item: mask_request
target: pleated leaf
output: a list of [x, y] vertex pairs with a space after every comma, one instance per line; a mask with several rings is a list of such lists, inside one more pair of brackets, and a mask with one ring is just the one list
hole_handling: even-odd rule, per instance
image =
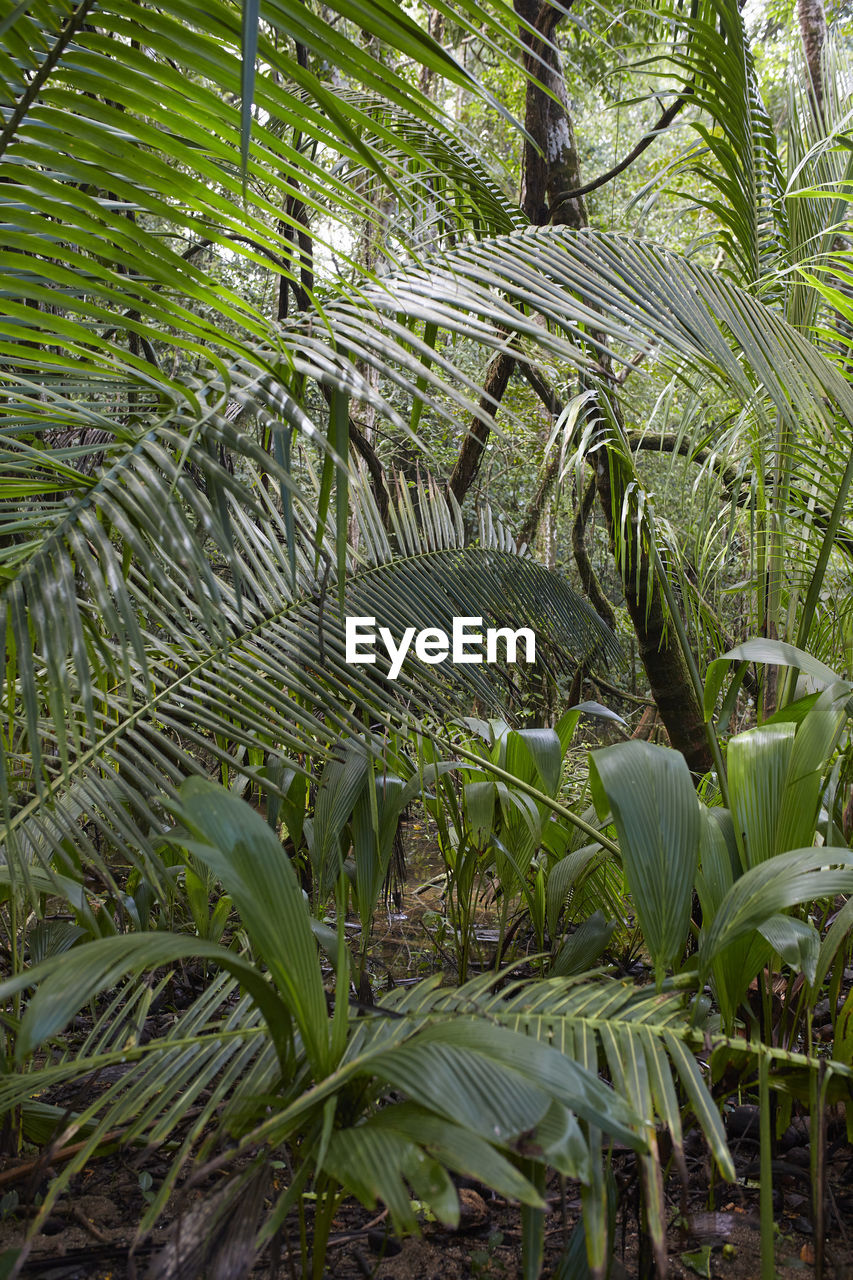
[[611, 810], [618, 834], [622, 863], [647, 946], [654, 965], [658, 986], [667, 968], [677, 967], [686, 944], [694, 882], [697, 868], [700, 827], [699, 808], [689, 770], [681, 753], [636, 741], [598, 750], [590, 754], [590, 774], [594, 797], [601, 819]]

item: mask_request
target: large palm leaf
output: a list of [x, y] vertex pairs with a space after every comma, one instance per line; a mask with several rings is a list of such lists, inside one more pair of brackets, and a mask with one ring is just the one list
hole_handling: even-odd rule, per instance
[[[300, 4], [267, 5], [259, 36], [241, 58], [241, 42], [251, 36], [251, 5], [244, 31], [239, 6], [219, 3], [200, 17], [192, 6], [83, 5], [12, 8], [2, 24], [4, 126], [0, 138], [4, 242], [1, 256], [5, 321], [0, 337], [2, 365], [6, 518], [5, 577], [29, 573], [30, 610], [39, 630], [46, 612], [37, 599], [39, 583], [55, 576], [72, 614], [52, 611], [69, 650], [76, 642], [79, 679], [86, 621], [68, 590], [68, 559], [46, 572], [37, 559], [47, 528], [65, 522], [65, 497], [84, 498], [107, 532], [75, 553], [75, 570], [88, 574], [93, 556], [113, 585], [113, 605], [97, 598], [132, 644], [134, 627], [108, 543], [117, 532], [123, 552], [151, 572], [155, 564], [145, 537], [174, 557], [180, 544], [197, 576], [212, 586], [186, 515], [172, 499], [193, 500], [166, 454], [171, 453], [218, 484], [217, 443], [238, 454], [245, 439], [203, 439], [217, 413], [224, 418], [239, 367], [252, 386], [251, 399], [265, 414], [263, 440], [271, 445], [270, 424], [314, 426], [297, 414], [288, 393], [294, 366], [276, 328], [276, 305], [257, 305], [224, 281], [223, 260], [312, 293], [313, 220], [375, 219], [375, 201], [347, 181], [352, 166], [361, 166], [405, 202], [410, 170], [422, 167], [419, 143], [426, 135], [449, 156], [454, 152], [444, 113], [349, 29], [353, 18], [368, 35], [397, 42], [402, 54], [475, 90], [472, 77], [395, 6], [379, 4], [367, 12], [343, 2], [331, 24]], [[444, 166], [445, 217], [467, 217], [483, 197], [491, 215], [499, 216], [497, 192], [460, 142], [454, 167]], [[464, 26], [476, 21], [485, 39], [503, 33], [508, 12], [499, 0], [488, 16], [470, 4], [449, 9]], [[335, 65], [350, 87], [337, 93], [307, 67], [299, 48]], [[245, 156], [247, 90], [252, 91], [258, 114]], [[409, 123], [393, 132], [388, 112]], [[26, 648], [20, 616], [16, 642]], [[227, 528], [215, 534], [227, 546]]]
[[[57, 1141], [84, 1135], [63, 1174], [54, 1180], [39, 1213], [47, 1214], [76, 1172], [104, 1142], [177, 1143], [171, 1168], [140, 1227], [152, 1226], [189, 1160], [207, 1170], [290, 1143], [292, 1174], [257, 1237], [260, 1244], [271, 1236], [302, 1192], [311, 1169], [321, 1169], [370, 1203], [379, 1195], [402, 1227], [413, 1226], [406, 1183], [444, 1219], [453, 1222], [455, 1198], [442, 1166], [476, 1177], [538, 1212], [542, 1206], [535, 1186], [505, 1159], [513, 1152], [582, 1181], [590, 1261], [604, 1262], [598, 1147], [601, 1129], [626, 1143], [642, 1160], [652, 1234], [662, 1257], [665, 1222], [661, 1172], [654, 1130], [659, 1123], [668, 1130], [683, 1169], [679, 1090], [684, 1090], [725, 1176], [734, 1173], [719, 1115], [695, 1056], [707, 1053], [715, 1038], [695, 1026], [695, 973], [654, 992], [596, 974], [567, 979], [505, 981], [506, 975], [485, 974], [457, 989], [441, 989], [438, 978], [385, 996], [370, 1017], [346, 1018], [347, 967], [343, 945], [338, 953], [336, 1010], [328, 1015], [310, 924], [295, 875], [268, 825], [233, 796], [197, 779], [183, 786], [172, 842], [209, 862], [238, 905], [255, 958], [185, 936], [158, 932], [97, 940], [2, 983], [0, 999], [37, 988], [17, 1031], [18, 1064], [55, 1036], [88, 998], [152, 967], [194, 955], [226, 970], [171, 1028], [149, 1040], [143, 1034], [153, 991], [132, 983], [114, 995], [81, 1050], [61, 1052], [35, 1075], [7, 1073], [0, 1084], [0, 1109], [23, 1104], [27, 1124], [57, 1125]], [[719, 945], [765, 919], [768, 912], [821, 889], [820, 850], [787, 855], [795, 879], [778, 883], [767, 901], [768, 863], [743, 878], [743, 893], [729, 892], [715, 940]], [[78, 1103], [67, 1087], [98, 1069], [124, 1068], [101, 1096]], [[758, 1053], [782, 1069], [814, 1071], [815, 1059], [759, 1046]], [[849, 851], [833, 850], [831, 861], [846, 868], [830, 877], [837, 888], [850, 884]], [[63, 1085], [65, 1107], [45, 1108], [45, 1094]], [[596, 1076], [603, 1063], [619, 1092], [610, 1092]], [[721, 1052], [744, 1053], [744, 1045], [717, 1038]], [[852, 1072], [840, 1062], [831, 1068], [845, 1080]], [[247, 993], [235, 1002], [235, 980]]]
[[[366, 290], [366, 299], [385, 319], [390, 334], [399, 336], [399, 313], [417, 317], [425, 324], [462, 332], [497, 347], [509, 330], [523, 343], [545, 349], [578, 369], [596, 372], [589, 348], [603, 343], [613, 356], [624, 361], [630, 351], [654, 355], [684, 381], [699, 388], [710, 378], [726, 395], [734, 393], [764, 434], [777, 441], [776, 455], [790, 472], [790, 458], [796, 449], [799, 482], [820, 512], [821, 539], [805, 546], [800, 600], [791, 599], [792, 616], [804, 635], [812, 624], [835, 539], [844, 536], [840, 522], [853, 476], [851, 433], [853, 401], [848, 383], [833, 362], [773, 305], [769, 305], [723, 276], [656, 245], [625, 237], [570, 232], [562, 228], [535, 228], [452, 250], [422, 269], [411, 268]], [[357, 308], [344, 300], [331, 307], [354, 352], [377, 368], [381, 363], [381, 339], [377, 332], [357, 333]], [[770, 462], [770, 486], [778, 480], [779, 493], [790, 491], [790, 480], [776, 475]], [[588, 446], [615, 442], [604, 433], [587, 440]], [[416, 378], [407, 381], [412, 394], [419, 395]], [[526, 309], [547, 319], [545, 328]]]
[[[681, 90], [702, 112], [691, 121], [705, 144], [681, 157], [680, 167], [714, 189], [716, 198], [709, 202], [723, 229], [718, 238], [726, 252], [725, 267], [820, 346], [825, 338], [814, 330], [821, 297], [813, 273], [802, 270], [808, 263], [821, 274], [844, 221], [844, 192], [850, 169], [848, 153], [836, 141], [849, 125], [850, 93], [845, 57], [831, 39], [823, 52], [822, 101], [818, 107], [803, 56], [795, 57], [789, 69], [787, 147], [775, 135], [761, 94], [740, 8], [728, 1], [678, 16], [672, 58]], [[747, 412], [734, 422], [724, 441], [729, 460], [745, 462], [753, 477], [752, 486], [731, 486], [720, 524], [729, 538], [744, 522], [739, 513], [747, 511], [756, 537], [752, 568], [756, 582], [753, 627], [806, 642], [819, 609], [819, 588], [833, 541], [839, 535], [837, 497], [845, 501], [849, 452], [846, 433], [840, 440], [829, 430], [816, 434], [784, 415], [766, 418]], [[820, 618], [814, 639], [826, 623]]]
[[760, 291], [779, 286], [775, 274], [788, 248], [788, 231], [782, 198], [783, 184], [778, 143], [761, 94], [741, 8], [734, 0], [716, 0], [692, 6], [689, 12], [673, 14], [673, 48], [661, 59], [664, 75], [669, 64], [675, 68], [676, 83], [690, 104], [700, 111], [691, 121], [702, 142], [682, 157], [677, 167], [696, 175], [715, 192], [715, 198], [703, 201], [712, 211], [721, 228], [719, 236], [738, 279]]
[[[353, 666], [345, 661], [344, 617], [338, 604], [333, 541], [314, 545], [315, 511], [295, 503], [296, 521], [291, 539], [276, 501], [257, 483], [250, 506], [223, 495], [229, 515], [231, 580], [208, 573], [207, 615], [187, 586], [181, 556], [160, 559], [153, 589], [143, 565], [132, 564], [121, 583], [136, 611], [134, 646], [110, 633], [113, 615], [107, 613], [94, 656], [95, 676], [81, 689], [72, 667], [35, 666], [20, 676], [21, 719], [13, 721], [4, 839], [7, 859], [25, 867], [34, 858], [68, 857], [68, 842], [104, 869], [97, 852], [102, 837], [158, 880], [159, 805], [183, 776], [213, 767], [270, 785], [260, 768], [283, 755], [324, 755], [339, 735], [364, 736], [369, 721], [391, 722], [431, 711], [453, 717], [460, 687], [501, 708], [512, 692], [498, 668], [469, 665], [451, 669], [407, 663], [396, 682], [387, 681], [388, 658], [380, 651], [376, 666]], [[517, 551], [499, 522], [484, 520], [477, 545], [467, 547], [459, 509], [433, 485], [417, 489], [418, 516], [404, 486], [392, 507], [393, 531], [386, 533], [363, 477], [355, 479], [360, 534], [342, 585], [344, 614], [374, 617], [399, 637], [409, 626], [453, 629], [453, 616], [482, 616], [485, 626], [530, 622], [558, 670], [600, 651], [615, 656], [615, 642], [591, 609], [557, 576]]]
[[[139, 1041], [148, 1005], [135, 986], [115, 997], [83, 1048], [34, 1075], [6, 1076], [0, 1091], [0, 1108], [30, 1099], [35, 1081], [40, 1091], [112, 1063], [122, 1043], [127, 1067], [115, 1087], [63, 1127], [63, 1139], [82, 1128], [86, 1159], [116, 1126], [122, 1139], [161, 1144], [179, 1132], [182, 1142], [169, 1179], [146, 1220], [156, 1217], [187, 1158], [211, 1152], [227, 1132], [243, 1141], [228, 1145], [216, 1163], [228, 1163], [246, 1143], [268, 1149], [289, 1141], [295, 1173], [264, 1228], [268, 1236], [302, 1190], [312, 1166], [339, 1179], [367, 1200], [380, 1193], [402, 1227], [414, 1226], [404, 1180], [448, 1222], [458, 1216], [456, 1197], [442, 1166], [470, 1173], [539, 1208], [538, 1190], [504, 1158], [532, 1139], [566, 1172], [589, 1182], [590, 1159], [573, 1113], [643, 1152], [646, 1138], [632, 1108], [598, 1079], [596, 1073], [542, 1040], [532, 1043], [515, 1029], [498, 1027], [488, 1015], [459, 1017], [440, 1006], [432, 979], [421, 991], [422, 1004], [347, 1021], [348, 969], [340, 920], [335, 1010], [329, 1013], [312, 929], [295, 872], [265, 820], [220, 787], [193, 778], [182, 788], [173, 842], [208, 863], [235, 899], [255, 958], [187, 936], [158, 931], [92, 941], [57, 961], [49, 960], [1, 984], [0, 1000], [36, 986], [16, 1037], [17, 1064], [56, 1034], [87, 999], [148, 968], [194, 954], [234, 975], [249, 997], [233, 1006], [233, 987], [219, 978], [154, 1051]], [[373, 1123], [354, 1124], [388, 1090], [408, 1096], [406, 1106], [385, 1108]], [[68, 1172], [53, 1187], [41, 1210], [45, 1214], [67, 1182]]]

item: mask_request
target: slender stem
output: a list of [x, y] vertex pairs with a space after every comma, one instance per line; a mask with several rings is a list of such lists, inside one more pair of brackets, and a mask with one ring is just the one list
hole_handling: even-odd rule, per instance
[[762, 1053], [759, 1059], [759, 1130], [760, 1152], [760, 1228], [761, 1250], [761, 1280], [775, 1280], [775, 1255], [772, 1167], [772, 1142], [769, 1075], [770, 1065], [769, 1058]]
[[542, 802], [553, 812], [568, 821], [586, 834], [590, 839], [615, 855], [619, 855], [619, 848], [617, 844], [566, 807], [509, 772], [458, 744], [452, 744], [453, 752], [464, 759], [477, 765], [486, 773], [512, 784], [514, 788]]
[[315, 1203], [315, 1216], [312, 1246], [312, 1280], [322, 1280], [325, 1270], [325, 1263], [329, 1236], [334, 1216], [344, 1194], [336, 1187], [334, 1182], [322, 1177], [317, 1179], [317, 1199]]
[[[11, 975], [16, 976], [22, 969], [18, 944], [18, 928], [17, 891], [14, 884], [11, 889], [9, 904], [9, 910], [10, 932], [9, 936], [11, 965]], [[13, 997], [13, 1015], [17, 1023], [21, 1019], [21, 993], [17, 990]]]
[[815, 1253], [815, 1280], [823, 1280], [825, 1269], [825, 1193], [826, 1171], [826, 1059], [820, 1058], [817, 1073], [813, 1072], [815, 1097], [811, 1112], [811, 1148]]
[[[522, 1274], [525, 1280], [539, 1280], [541, 1273], [544, 1256], [545, 1226], [545, 1210], [524, 1204], [522, 1208]], [[545, 1195], [545, 1168], [541, 1162], [526, 1158], [522, 1163], [523, 1172], [543, 1199]]]
[[509, 899], [505, 886], [501, 885], [501, 904], [499, 916], [499, 931], [498, 942], [495, 957], [495, 972], [499, 971], [504, 948], [504, 944], [508, 919]]
[[306, 1218], [306, 1202], [301, 1195], [299, 1199], [298, 1215], [300, 1242], [301, 1272], [302, 1276], [307, 1276], [310, 1257], [308, 1247], [308, 1242]]

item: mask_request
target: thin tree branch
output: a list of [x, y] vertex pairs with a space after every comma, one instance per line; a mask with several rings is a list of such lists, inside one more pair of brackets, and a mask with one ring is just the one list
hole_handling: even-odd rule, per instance
[[[389, 496], [385, 480], [385, 473], [381, 461], [369, 441], [350, 415], [348, 421], [348, 430], [350, 442], [362, 458], [366, 464], [383, 527], [388, 528]], [[327, 403], [331, 404], [331, 389], [323, 384], [320, 389]]]
[[649, 353], [645, 351], [638, 351], [620, 371], [616, 376], [615, 381], [616, 385], [620, 387], [624, 385], [631, 373], [637, 369]]
[[536, 366], [523, 362], [520, 367], [522, 374], [550, 414], [555, 418], [561, 417], [565, 408], [552, 385], [541, 371]]
[[612, 606], [601, 588], [586, 549], [585, 538], [586, 525], [596, 496], [597, 487], [595, 474], [593, 473], [581, 498], [572, 527], [572, 550], [584, 590], [596, 611], [612, 630], [615, 630], [616, 620]]
[[532, 544], [537, 532], [543, 511], [545, 502], [554, 483], [559, 469], [560, 457], [560, 451], [555, 449], [542, 472], [538, 486], [529, 504], [520, 529], [518, 537], [519, 543]]
[[[535, 493], [526, 512], [519, 535], [520, 542], [531, 544], [536, 535], [546, 499], [557, 477], [560, 463], [561, 453], [559, 449], [555, 449], [543, 470]], [[536, 366], [522, 362], [520, 366], [521, 372], [544, 406], [554, 419], [559, 418], [565, 410], [563, 404], [552, 385]]]
[[656, 706], [654, 699], [649, 696], [634, 694], [615, 685], [603, 678], [600, 673], [596, 673], [595, 678], [595, 684], [618, 698], [640, 705], [654, 707]]
[[349, 423], [349, 434], [350, 440], [354, 447], [366, 464], [371, 480], [374, 495], [383, 527], [387, 528], [389, 517], [389, 496], [385, 481], [384, 469], [378, 456], [364, 434], [350, 416]]
[[591, 182], [563, 194], [563, 200], [571, 200], [580, 198], [607, 184], [627, 169], [673, 121], [688, 101], [690, 94], [686, 92], [678, 97], [668, 108], [664, 110], [655, 125], [617, 165]]
[[88, 14], [94, 5], [95, 0], [84, 0], [71, 15], [53, 47], [47, 55], [16, 106], [8, 122], [0, 134], [0, 156], [2, 156], [43, 86], [57, 66], [69, 44], [82, 27]]
[[[448, 489], [460, 504], [476, 478], [482, 461], [482, 457], [490, 432], [490, 427], [479, 415], [472, 419], [468, 432], [463, 440], [457, 460], [448, 482]], [[493, 359], [488, 367], [483, 386], [483, 394], [479, 403], [481, 413], [493, 416], [501, 401], [515, 364], [514, 358], [505, 351], [501, 351]]]
[[[675, 433], [647, 434], [631, 434], [627, 436], [628, 443], [632, 449], [666, 453], [676, 453], [700, 465], [713, 456], [715, 450], [702, 448], [693, 451], [690, 440]], [[717, 476], [721, 484], [729, 495], [743, 477], [737, 468], [731, 465], [724, 465], [719, 468]], [[841, 527], [835, 537], [835, 544], [849, 559], [853, 561], [853, 534]], [[829, 519], [826, 509], [816, 505], [811, 513], [818, 528], [826, 529]], [[738, 496], [737, 505], [743, 507], [749, 493], [745, 492]]]

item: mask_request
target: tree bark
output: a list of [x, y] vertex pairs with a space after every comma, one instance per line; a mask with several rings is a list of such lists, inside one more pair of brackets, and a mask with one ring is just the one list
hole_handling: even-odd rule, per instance
[[585, 537], [587, 523], [595, 500], [597, 489], [597, 481], [594, 474], [580, 498], [572, 529], [572, 546], [575, 563], [586, 593], [596, 611], [612, 630], [615, 629], [616, 620], [611, 604], [602, 591], [587, 551]]
[[[515, 13], [535, 30], [521, 33], [526, 46], [525, 67], [529, 74], [526, 95], [525, 125], [531, 140], [525, 142], [521, 195], [522, 208], [533, 225], [563, 225], [579, 231], [588, 226], [587, 208], [581, 192], [582, 176], [561, 61], [552, 40], [564, 11], [554, 9], [548, 0], [514, 0]], [[653, 696], [673, 746], [682, 751], [691, 770], [698, 776], [712, 768], [702, 711], [693, 688], [687, 665], [671, 626], [667, 627], [661, 591], [649, 569], [648, 551], [635, 521], [625, 523], [626, 547], [617, 559], [627, 608], [637, 634], [639, 651]], [[597, 452], [595, 467], [596, 492], [603, 511], [612, 552], [616, 555], [618, 526], [626, 491], [626, 478], [616, 453], [604, 447]], [[464, 441], [448, 485], [460, 503], [478, 474], [490, 426], [475, 417]], [[480, 409], [493, 416], [506, 388], [515, 363], [511, 355], [502, 351], [488, 367]], [[609, 406], [622, 428], [620, 405], [614, 397]], [[609, 371], [606, 359], [601, 360], [605, 373]]]
[[[464, 439], [455, 465], [447, 487], [460, 504], [478, 475], [490, 429], [488, 424], [479, 417], [473, 417], [467, 434]], [[501, 400], [512, 372], [515, 362], [508, 353], [502, 351], [492, 360], [487, 371], [479, 406], [481, 411], [493, 415]]]
[[555, 224], [580, 229], [588, 224], [586, 206], [582, 196], [571, 198], [569, 193], [582, 186], [578, 153], [567, 100], [565, 79], [560, 58], [552, 41], [563, 12], [552, 7], [548, 0], [514, 0], [515, 12], [537, 31], [539, 38], [522, 30], [522, 39], [527, 47], [524, 62], [529, 77], [526, 95], [525, 126], [531, 141], [525, 141], [521, 197], [522, 209], [534, 225]]
[[[634, 513], [624, 524], [624, 543], [621, 556], [616, 557], [628, 612], [637, 636], [639, 654], [648, 678], [650, 690], [673, 747], [681, 751], [694, 775], [701, 776], [712, 767], [702, 710], [695, 695], [685, 659], [674, 633], [672, 622], [667, 625], [661, 590], [649, 568], [649, 555]], [[616, 556], [618, 524], [626, 490], [626, 478], [615, 451], [601, 449], [596, 454], [596, 488], [608, 531], [611, 548]]]
[[[695, 776], [712, 768], [702, 709], [695, 694], [688, 667], [671, 624], [667, 627], [661, 590], [649, 568], [649, 552], [636, 519], [624, 521], [624, 544], [619, 555], [617, 535], [629, 480], [617, 452], [604, 446], [595, 455], [596, 489], [621, 579], [627, 608], [637, 635], [639, 652], [652, 693], [673, 746], [682, 752]], [[527, 63], [535, 78], [528, 81], [525, 123], [532, 140], [525, 148], [522, 202], [531, 221], [566, 225], [579, 230], [589, 225], [584, 197], [565, 198], [582, 187], [579, 161], [559, 56], [544, 40], [551, 40], [561, 15], [545, 0], [515, 0], [515, 11], [536, 29], [542, 38], [524, 37], [528, 46]], [[619, 401], [613, 396], [608, 404], [620, 432], [623, 426]], [[600, 359], [606, 373], [610, 372], [605, 356]]]
[[[549, 43], [562, 14], [540, 0], [515, 0], [515, 12], [537, 29], [540, 39], [526, 32], [522, 37], [528, 48], [524, 59], [525, 69], [539, 84], [528, 81], [526, 97], [526, 129], [541, 146], [542, 155], [529, 141], [525, 141], [520, 204], [531, 223], [541, 225], [551, 222], [578, 228], [587, 224], [586, 207], [582, 198], [565, 200], [563, 194], [580, 185], [579, 159], [566, 97], [565, 81], [559, 56]], [[490, 430], [489, 425], [475, 417], [466, 435], [448, 485], [455, 498], [461, 503], [479, 471]], [[505, 391], [515, 363], [511, 355], [501, 352], [492, 361], [487, 371], [481, 408], [493, 415]]]
[[826, 19], [822, 0], [797, 0], [797, 12], [810, 83], [812, 103], [816, 118], [821, 121], [823, 117], [824, 88], [822, 57], [828, 34]]

